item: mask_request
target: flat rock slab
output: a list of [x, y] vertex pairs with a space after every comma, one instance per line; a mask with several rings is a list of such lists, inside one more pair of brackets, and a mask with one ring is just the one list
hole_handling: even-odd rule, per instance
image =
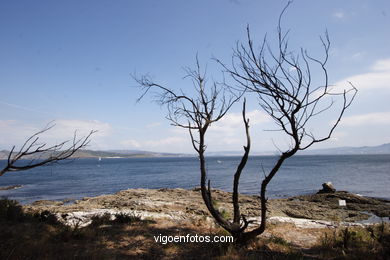
[[[100, 210], [118, 212], [137, 212], [142, 215], [159, 218], [200, 219], [209, 217], [209, 214], [203, 202], [199, 189], [190, 190], [180, 189], [131, 189], [118, 192], [114, 194], [105, 195], [77, 200], [72, 204], [65, 204], [61, 202], [45, 201], [36, 202], [30, 205], [25, 205], [24, 208], [30, 211], [42, 211], [47, 210], [59, 214], [77, 212], [95, 212]], [[346, 192], [339, 191], [329, 194], [318, 194], [298, 196], [285, 199], [272, 199], [268, 201], [269, 217], [284, 217], [315, 220], [347, 222], [361, 221], [369, 218], [372, 214], [382, 217], [389, 217], [390, 213], [390, 206], [388, 201], [379, 199], [364, 197]], [[241, 213], [247, 216], [247, 218], [255, 218], [259, 216], [260, 210], [260, 201], [258, 196], [246, 195], [240, 195], [239, 199], [241, 207]], [[213, 190], [212, 195], [215, 207], [226, 212], [227, 216], [231, 217], [232, 209], [231, 203], [232, 199], [231, 193], [218, 190]], [[338, 203], [340, 199], [346, 201], [346, 207], [340, 207]]]

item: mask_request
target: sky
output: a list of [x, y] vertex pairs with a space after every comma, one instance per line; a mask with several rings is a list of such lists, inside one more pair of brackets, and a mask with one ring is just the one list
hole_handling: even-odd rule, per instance
[[[279, 14], [287, 2], [283, 1], [247, 0], [203, 0], [191, 1], [169, 0], [162, 1], [154, 0], [131, 1], [127, 0], [69, 0], [65, 1], [47, 0], [0, 0], [0, 149], [9, 149], [14, 145], [21, 145], [27, 137], [54, 121], [56, 126], [41, 137], [41, 141], [50, 144], [73, 138], [75, 129], [80, 137], [92, 130], [99, 130], [93, 136], [89, 148], [96, 150], [119, 149], [145, 150], [161, 152], [193, 153], [187, 131], [173, 126], [165, 118], [168, 110], [154, 102], [152, 97], [146, 97], [140, 102], [135, 102], [141, 93], [130, 74], [148, 74], [157, 82], [175, 90], [191, 90], [192, 83], [184, 78], [184, 67], [194, 66], [197, 54], [202, 66], [207, 67], [209, 81], [221, 79], [221, 68], [212, 60], [213, 56], [227, 63], [231, 61], [232, 50], [236, 43], [244, 41], [246, 25], [250, 26], [255, 45], [259, 46], [266, 33], [271, 45], [275, 43], [276, 29]], [[289, 41], [293, 52], [303, 47], [314, 57], [324, 57], [319, 37], [327, 30], [331, 41], [330, 55], [327, 67], [331, 84], [348, 87], [348, 80], [360, 91], [331, 139], [312, 148], [377, 145], [390, 142], [390, 2], [386, 0], [329, 0], [325, 1], [295, 0], [283, 18], [282, 28], [289, 29]], [[240, 111], [242, 103], [237, 103], [222, 121], [211, 127], [206, 137], [207, 151], [239, 151], [245, 143]], [[264, 130], [275, 128], [272, 122], [261, 109], [255, 98], [248, 99], [247, 114], [251, 121], [252, 151], [271, 151], [289, 144], [289, 139], [279, 133]], [[328, 129], [335, 118], [335, 111], [331, 111], [314, 122], [311, 130], [319, 134]], [[314, 72], [312, 76], [321, 82], [321, 74]]]

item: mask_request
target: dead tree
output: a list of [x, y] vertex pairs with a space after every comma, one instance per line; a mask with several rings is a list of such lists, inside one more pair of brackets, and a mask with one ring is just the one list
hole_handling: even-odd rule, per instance
[[248, 222], [242, 214], [241, 216], [238, 200], [238, 190], [240, 175], [246, 164], [248, 159], [250, 148], [249, 121], [245, 115], [245, 99], [243, 105], [242, 113], [247, 143], [244, 147], [244, 153], [238, 166], [234, 174], [232, 199], [234, 211], [232, 221], [225, 219], [212, 202], [211, 181], [207, 177], [205, 152], [206, 148], [206, 133], [210, 126], [224, 117], [233, 104], [239, 101], [243, 93], [241, 92], [236, 93], [225, 87], [224, 84], [214, 83], [209, 86], [206, 81], [206, 76], [201, 70], [197, 59], [196, 70], [186, 69], [187, 75], [192, 81], [196, 91], [194, 95], [185, 94], [182, 90], [176, 91], [156, 83], [152, 81], [150, 77], [146, 76], [139, 77], [133, 76], [134, 80], [142, 87], [144, 91], [139, 100], [143, 98], [147, 93], [154, 90], [158, 97], [157, 102], [168, 107], [168, 114], [167, 119], [175, 126], [188, 129], [192, 145], [199, 157], [201, 194], [204, 202], [207, 208], [217, 223], [237, 238], [248, 226]]
[[[275, 164], [262, 180], [260, 193], [261, 205], [261, 221], [259, 227], [239, 235], [238, 241], [245, 242], [264, 232], [266, 225], [267, 203], [266, 191], [267, 186], [285, 161], [301, 150], [305, 150], [315, 144], [328, 140], [338, 125], [346, 110], [351, 104], [357, 92], [356, 88], [350, 83], [350, 87], [341, 91], [333, 90], [329, 84], [326, 66], [329, 54], [330, 42], [327, 32], [320, 38], [324, 51], [324, 58], [320, 59], [312, 57], [302, 47], [297, 54], [289, 49], [287, 36], [288, 32], [283, 32], [281, 26], [282, 16], [291, 2], [289, 2], [280, 15], [277, 30], [278, 43], [276, 50], [271, 48], [265, 37], [258, 52], [254, 47], [249, 28], [247, 26], [247, 42], [243, 44], [237, 44], [233, 55], [232, 64], [228, 66], [219, 60], [217, 60], [236, 83], [232, 88], [257, 95], [261, 107], [273, 120], [278, 127], [275, 131], [281, 131], [291, 140], [291, 144], [286, 150], [282, 151]], [[335, 120], [323, 136], [318, 136], [309, 130], [314, 119], [336, 105], [335, 101], [338, 97], [341, 101]], [[323, 85], [315, 86], [312, 77], [312, 70], [318, 67], [322, 75]]]
[[[351, 84], [351, 88], [337, 92], [329, 85], [326, 64], [328, 59], [330, 43], [327, 33], [321, 40], [324, 50], [325, 57], [321, 59], [312, 58], [304, 49], [300, 49], [299, 54], [295, 54], [289, 50], [287, 36], [281, 29], [281, 21], [283, 14], [291, 2], [289, 2], [279, 17], [278, 30], [278, 45], [274, 52], [265, 38], [258, 53], [254, 48], [249, 28], [247, 28], [247, 44], [237, 44], [233, 54], [232, 65], [228, 66], [219, 60], [216, 60], [232, 78], [237, 83], [233, 86], [225, 84], [219, 85], [214, 83], [210, 91], [206, 91], [205, 76], [201, 74], [198, 62], [196, 70], [188, 70], [188, 75], [193, 81], [196, 91], [194, 98], [182, 92], [178, 93], [154, 82], [147, 76], [134, 78], [144, 90], [141, 98], [152, 89], [156, 89], [159, 103], [168, 107], [168, 119], [176, 126], [188, 129], [193, 147], [199, 156], [202, 197], [209, 211], [219, 225], [233, 235], [237, 243], [245, 243], [263, 233], [266, 227], [267, 205], [266, 190], [267, 186], [286, 160], [301, 150], [305, 150], [315, 144], [328, 140], [338, 125], [347, 108], [351, 105], [357, 92], [356, 88]], [[243, 93], [257, 95], [261, 107], [274, 121], [279, 128], [275, 130], [285, 133], [291, 140], [291, 146], [281, 153], [272, 169], [267, 173], [261, 183], [260, 196], [260, 226], [248, 230], [248, 221], [240, 212], [238, 200], [238, 191], [239, 179], [248, 159], [250, 148], [249, 123], [245, 116], [245, 100], [242, 111], [247, 143], [244, 147], [244, 153], [234, 175], [232, 200], [233, 206], [233, 220], [229, 221], [223, 217], [213, 205], [209, 179], [206, 187], [207, 175], [205, 164], [205, 134], [210, 126], [222, 118], [233, 104], [239, 100]], [[336, 97], [342, 100], [336, 119], [324, 135], [319, 137], [309, 130], [311, 122], [316, 118], [334, 106]], [[315, 86], [312, 82], [311, 70], [317, 65], [323, 77], [323, 85]], [[193, 133], [197, 131], [197, 138]]]
[[68, 140], [55, 145], [49, 146], [45, 143], [40, 143], [39, 141], [40, 135], [52, 129], [55, 125], [50, 123], [46, 127], [29, 137], [17, 152], [14, 145], [9, 153], [5, 167], [0, 170], [0, 177], [7, 172], [12, 172], [26, 170], [33, 168], [58, 162], [67, 159], [76, 153], [75, 152], [85, 147], [89, 144], [91, 135], [97, 131], [91, 130], [89, 134], [78, 139], [76, 133], [74, 135], [72, 140]]

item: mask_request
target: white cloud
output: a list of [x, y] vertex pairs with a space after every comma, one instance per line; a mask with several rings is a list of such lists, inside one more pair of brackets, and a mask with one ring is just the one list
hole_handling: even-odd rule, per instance
[[19, 105], [6, 102], [0, 101], [0, 105], [2, 105], [14, 108], [21, 110], [28, 111], [26, 112], [31, 112], [41, 114], [49, 115], [53, 116], [53, 114], [49, 112], [45, 111], [42, 111]]
[[368, 126], [375, 125], [389, 125], [390, 123], [390, 112], [379, 112], [377, 113], [370, 113], [351, 116], [346, 117], [345, 116], [341, 122], [342, 125], [347, 126], [357, 126], [364, 125]]
[[0, 142], [0, 149], [8, 149], [12, 148], [13, 145], [18, 145], [22, 144], [25, 140], [33, 134], [39, 131], [40, 129], [34, 126], [28, 125], [24, 125], [19, 122], [15, 120], [0, 120], [0, 137], [1, 135]]
[[133, 149], [133, 148], [145, 150], [158, 149], [156, 150], [166, 151], [171, 150], [172, 146], [180, 145], [184, 144], [187, 145], [189, 141], [185, 138], [181, 137], [168, 137], [160, 139], [143, 141], [132, 139], [122, 141], [121, 144], [127, 149]]
[[146, 125], [146, 128], [155, 128], [161, 126], [161, 122], [154, 122], [156, 123], [151, 123]]
[[354, 53], [352, 56], [352, 59], [357, 60], [364, 58], [366, 55], [366, 53], [364, 52], [356, 52], [358, 53]]
[[385, 59], [377, 61], [371, 68], [371, 71], [367, 73], [359, 74], [346, 78], [335, 83], [336, 87], [347, 86], [348, 82], [351, 82], [358, 90], [375, 89], [379, 89], [390, 90], [390, 59]]
[[[66, 140], [72, 140], [76, 130], [76, 134], [79, 139], [85, 136], [92, 130], [98, 130], [91, 138], [91, 144], [98, 145], [102, 145], [105, 137], [111, 134], [112, 129], [109, 124], [94, 120], [59, 119], [49, 124], [51, 125], [55, 124], [55, 126], [49, 130], [43, 133], [39, 137], [41, 142], [47, 143], [47, 145], [51, 145], [62, 142]], [[0, 142], [1, 147], [8, 150], [12, 145], [20, 146], [27, 138], [41, 130], [46, 126], [44, 125], [33, 125], [20, 122], [13, 120], [4, 120], [0, 122], [0, 134], [3, 138]]]
[[336, 11], [338, 12], [335, 12], [331, 15], [333, 15], [333, 17], [339, 18], [337, 19], [341, 19], [345, 17], [345, 13], [341, 11]]
[[[237, 150], [242, 148], [246, 143], [245, 129], [243, 121], [242, 113], [227, 113], [225, 117], [210, 127], [206, 137], [208, 145], [210, 151], [213, 150]], [[254, 133], [256, 128], [251, 128], [260, 124], [267, 123], [271, 121], [269, 117], [266, 113], [259, 110], [253, 110], [246, 113], [246, 118], [249, 118], [249, 122], [251, 135]]]
[[375, 63], [372, 67], [373, 70], [378, 71], [384, 71], [389, 72], [390, 70], [390, 59], [382, 59], [384, 60], [380, 60]]
[[341, 131], [337, 131], [333, 133], [330, 139], [330, 140], [334, 142], [338, 142], [349, 135], [347, 134], [349, 133]]
[[292, 72], [297, 70], [296, 67], [291, 66], [290, 68], [289, 66], [289, 71]]
[[[213, 151], [214, 150], [229, 150], [240, 149], [245, 142], [245, 132], [242, 115], [241, 113], [228, 113], [221, 120], [216, 123], [213, 123], [206, 133], [206, 140], [207, 150]], [[125, 140], [120, 143], [124, 149], [137, 149], [157, 151], [182, 152], [193, 152], [189, 134], [187, 129], [185, 129], [178, 127], [171, 127], [170, 132], [172, 136], [158, 138], [150, 140], [142, 138], [133, 138]], [[253, 110], [246, 113], [246, 117], [250, 119], [250, 127], [262, 123], [269, 122], [270, 120], [266, 114], [258, 110]], [[197, 131], [193, 131], [194, 136], [197, 140], [198, 135]]]
[[186, 142], [186, 139], [185, 139], [181, 137], [169, 137], [165, 138], [157, 140], [150, 140], [145, 142], [145, 146], [153, 148], [154, 147], [163, 147], [180, 144]]
[[[234, 133], [236, 130], [240, 130], [244, 129], [244, 127], [242, 113], [228, 113], [219, 121], [213, 124], [210, 128], [210, 132], [227, 133], [232, 132], [230, 133]], [[262, 123], [269, 122], [270, 120], [267, 114], [261, 111], [257, 110], [256, 110], [251, 111], [246, 113], [246, 118], [249, 118], [249, 125], [252, 126]]]
[[142, 147], [141, 143], [139, 141], [132, 139], [128, 139], [130, 140], [125, 140], [121, 142], [121, 145], [124, 147], [133, 148], [137, 148], [137, 149]]
[[78, 135], [83, 135], [88, 134], [91, 130], [95, 130], [98, 132], [94, 134], [94, 138], [106, 136], [110, 134], [112, 130], [110, 124], [102, 122], [95, 120], [73, 120], [62, 119], [54, 121], [55, 126], [51, 132], [52, 136], [58, 136], [62, 137], [68, 135], [72, 135], [76, 131]]

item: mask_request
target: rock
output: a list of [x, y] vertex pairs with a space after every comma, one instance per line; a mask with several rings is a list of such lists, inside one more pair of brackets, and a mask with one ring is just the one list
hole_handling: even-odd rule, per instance
[[0, 187], [0, 190], [10, 190], [20, 188], [23, 186], [21, 185], [14, 185], [10, 186]]
[[325, 182], [327, 183], [323, 183], [322, 186], [323, 188], [320, 190], [319, 190], [317, 194], [326, 193], [335, 193], [336, 191], [336, 190], [331, 182]]
[[38, 200], [34, 202], [30, 205], [35, 206], [62, 206], [64, 203], [61, 201], [42, 200]]
[[[31, 204], [23, 205], [24, 209], [30, 212], [41, 212], [45, 210], [60, 214], [68, 214], [66, 220], [71, 217], [74, 212], [85, 212], [80, 215], [73, 215], [77, 224], [77, 218], [92, 213], [121, 212], [139, 214], [146, 217], [169, 219], [184, 219], [201, 221], [210, 215], [199, 191], [176, 189], [157, 190], [153, 189], [130, 189], [115, 194], [103, 195], [78, 201], [70, 204], [57, 201], [52, 202], [42, 201]], [[329, 221], [348, 221], [352, 222], [366, 220], [372, 215], [390, 217], [390, 201], [360, 196], [344, 191], [336, 191], [332, 193], [309, 194], [297, 196], [291, 198], [271, 199], [268, 202], [269, 217], [290, 217]], [[259, 196], [240, 194], [241, 213], [250, 218], [259, 218], [261, 206]], [[213, 199], [217, 204], [216, 209], [230, 213], [233, 212], [231, 193], [222, 191], [213, 192]], [[338, 207], [338, 200], [346, 200], [347, 207]], [[226, 214], [229, 218], [231, 214]]]

